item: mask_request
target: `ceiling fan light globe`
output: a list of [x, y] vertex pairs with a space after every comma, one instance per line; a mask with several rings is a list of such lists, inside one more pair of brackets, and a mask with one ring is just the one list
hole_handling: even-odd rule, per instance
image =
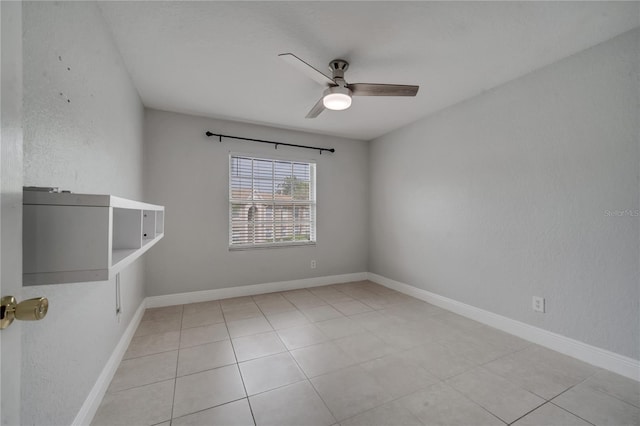
[[345, 110], [351, 106], [352, 101], [351, 97], [347, 94], [341, 93], [327, 93], [323, 98], [323, 104], [327, 109], [339, 111], [340, 110]]

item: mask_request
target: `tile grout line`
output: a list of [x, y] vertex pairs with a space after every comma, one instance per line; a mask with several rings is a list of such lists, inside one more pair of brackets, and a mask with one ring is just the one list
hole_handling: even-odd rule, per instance
[[[563, 391], [552, 398], [548, 400], [548, 402], [561, 409], [581, 419], [590, 424], [594, 424], [593, 423], [585, 419], [579, 415], [561, 406], [554, 402], [554, 400], [573, 389], [579, 385], [582, 384], [597, 373], [593, 373], [592, 375], [571, 386]], [[604, 393], [607, 395], [609, 394]]]
[[178, 344], [178, 348], [174, 349], [164, 350], [147, 354], [128, 358], [122, 360], [121, 362], [138, 359], [150, 356], [162, 354], [175, 351], [180, 349]]
[[[333, 419], [337, 421], [335, 417], [322, 398], [317, 392], [307, 375], [301, 367], [298, 362], [292, 354], [290, 349], [289, 349], [281, 338], [276, 329], [274, 328], [272, 332], [274, 332], [276, 336], [285, 349], [285, 351], [279, 353], [284, 353], [286, 352], [296, 365], [301, 373], [305, 376], [305, 380], [302, 380], [284, 385], [258, 393], [252, 396], [258, 395], [298, 383], [300, 383], [306, 380], [312, 387], [314, 391], [318, 396], [325, 406], [325, 407], [331, 415]], [[263, 312], [261, 307], [254, 301], [265, 318], [269, 323], [273, 328], [273, 326], [264, 312]], [[293, 305], [296, 311], [301, 312], [297, 307], [297, 306], [290, 301], [283, 295], [282, 297], [286, 300]], [[254, 359], [259, 359], [259, 357]], [[255, 417], [254, 422], [255, 424]]]
[[175, 404], [175, 400], [177, 383], [177, 378], [178, 368], [180, 357], [180, 345], [182, 333], [182, 326], [184, 315], [184, 305], [181, 305], [180, 325], [180, 329], [178, 343], [178, 355], [176, 359], [174, 382], [171, 412], [169, 422], [173, 424], [173, 416]]
[[[291, 353], [291, 349], [288, 349], [278, 334], [276, 329], [271, 330], [273, 331], [269, 331], [262, 333], [258, 333], [247, 336], [240, 336], [243, 337], [248, 337], [253, 336], [259, 334], [265, 334], [271, 332], [275, 332], [279, 340], [283, 345], [285, 349], [282, 353], [287, 352], [294, 361], [298, 367], [300, 371], [305, 377], [306, 379], [292, 383], [276, 387], [277, 388], [267, 390], [256, 394], [257, 395], [273, 390], [278, 389], [297, 383], [299, 383], [306, 380], [311, 384], [319, 398], [322, 400], [329, 412], [333, 415], [326, 404], [326, 403], [322, 398], [317, 392], [317, 391], [304, 371], [300, 366], [295, 358]], [[230, 336], [226, 319], [223, 308], [221, 312], [223, 316], [224, 320], [225, 327], [227, 328], [227, 333], [229, 334], [229, 338], [232, 348], [234, 352], [234, 356], [236, 360], [236, 364], [239, 370], [239, 363], [237, 356], [235, 352], [235, 348], [233, 345], [233, 340]], [[283, 295], [288, 302], [293, 304], [294, 309], [286, 312], [299, 312], [304, 314], [297, 305], [294, 304]], [[253, 418], [253, 411], [250, 403], [248, 398], [248, 394], [246, 390], [246, 386], [244, 384], [244, 379], [242, 376], [241, 370], [239, 373], [243, 382], [243, 386], [245, 390], [245, 394], [247, 394], [247, 398], [252, 414]], [[258, 304], [254, 300], [253, 302], [258, 308], [262, 314], [269, 323], [273, 327], [268, 318], [264, 313]], [[215, 406], [216, 407], [228, 404], [228, 403], [233, 402], [240, 400], [245, 398], [240, 398], [240, 399]], [[181, 376], [182, 377], [189, 376], [189, 375], [201, 373], [201, 371]], [[203, 371], [208, 371], [223, 367], [225, 366], [221, 366], [211, 369], [205, 370]], [[349, 318], [349, 315], [344, 315], [346, 314], [341, 313], [343, 318]], [[207, 410], [215, 407], [211, 407], [198, 411], [198, 412]], [[325, 306], [333, 306], [328, 302], [324, 301], [328, 304]], [[182, 327], [180, 327], [180, 337], [182, 332]], [[358, 363], [355, 364], [350, 366], [351, 367], [355, 366], [360, 364]], [[174, 384], [174, 399], [175, 397], [175, 382]], [[196, 347], [204, 344], [196, 345], [190, 347]], [[307, 347], [315, 345], [314, 344], [303, 347]], [[315, 296], [323, 300], [320, 296]], [[352, 300], [359, 301], [358, 299], [354, 299]], [[180, 344], [178, 349], [182, 349], [180, 346]], [[371, 312], [375, 311], [375, 309], [372, 311], [366, 311]], [[332, 339], [327, 340], [332, 342]], [[172, 412], [172, 419], [173, 417], [173, 411]], [[192, 412], [187, 415], [193, 414]], [[195, 326], [190, 328], [196, 328]], [[228, 340], [224, 339], [220, 341]], [[300, 347], [295, 349], [301, 349]], [[177, 372], [176, 374], [176, 380], [177, 378]], [[314, 324], [313, 322], [309, 324]], [[169, 352], [168, 350], [164, 352]], [[261, 358], [259, 357], [254, 359]], [[377, 359], [381, 357], [375, 358]], [[368, 362], [372, 360], [368, 360]], [[255, 423], [255, 416], [254, 421]], [[181, 320], [182, 322], [182, 317]], [[293, 327], [288, 327], [291, 328]], [[327, 337], [329, 336], [324, 336]], [[177, 370], [177, 365], [176, 368]], [[325, 373], [328, 374], [330, 373]], [[335, 420], [335, 415], [334, 418]], [[183, 306], [184, 309], [184, 305]], [[173, 410], [173, 406], [172, 409]]]
[[[549, 403], [549, 401], [548, 401], [543, 398], [541, 398], [544, 402], [525, 413], [511, 422], [507, 422], [501, 419], [499, 419], [508, 425], [511, 425], [518, 421], [524, 417], [537, 410], [545, 405]], [[489, 410], [483, 407], [481, 407], [487, 411]], [[497, 415], [493, 415], [496, 416], [497, 418]]]
[[595, 424], [570, 411], [566, 409], [561, 406], [554, 403], [550, 400], [548, 403], [570, 414], [579, 418], [587, 423], [595, 426]]
[[[457, 389], [453, 386], [445, 382], [456, 376], [452, 376], [444, 380], [442, 380], [442, 384], [447, 386], [451, 389], [470, 402], [497, 419], [501, 422], [507, 425], [511, 424], [492, 412], [486, 407], [465, 394]], [[546, 403], [546, 401], [541, 404], [541, 405], [536, 407], [534, 410], [538, 408]], [[463, 374], [465, 373], [460, 373]]]
[[[476, 366], [447, 378], [442, 381], [452, 389], [464, 397], [504, 423], [510, 425], [518, 421], [518, 420], [536, 410], [549, 402], [547, 399], [518, 385], [505, 377], [502, 376], [484, 368], [484, 364]], [[543, 402], [521, 416], [510, 422], [508, 422], [492, 412], [491, 412], [489, 408], [476, 401], [450, 384], [445, 382], [458, 377], [478, 368], [495, 375], [505, 380], [519, 389], [523, 390], [544, 401]]]
[[292, 355], [290, 350], [287, 351], [298, 367], [299, 369], [305, 377], [307, 382], [310, 384], [313, 390], [318, 397], [323, 403], [328, 412], [330, 413], [334, 420], [334, 424], [339, 422], [337, 418], [328, 405], [324, 399], [320, 394], [313, 383], [310, 378], [301, 366], [296, 358]]
[[[441, 379], [437, 376], [433, 375], [429, 370], [425, 369], [435, 380], [436, 378], [437, 382], [426, 386], [422, 388], [417, 390], [398, 397], [391, 400], [381, 405], [392, 403], [400, 400], [414, 394], [425, 391], [427, 389], [436, 385], [441, 385], [446, 386], [452, 390], [457, 393], [462, 397], [478, 407], [500, 421], [506, 425], [508, 425], [508, 423], [496, 415], [480, 404], [447, 383], [446, 381], [456, 376], [453, 376], [445, 379]], [[413, 414], [410, 409], [408, 411]]]
[[[588, 387], [592, 390], [615, 399], [623, 403], [631, 406], [639, 410], [640, 410], [640, 400], [637, 405], [620, 398], [617, 396], [600, 389], [596, 388]], [[576, 385], [582, 384], [586, 382], [595, 376], [598, 372], [593, 373], [593, 374], [586, 378]]]
[[[254, 336], [258, 334], [264, 334], [272, 332], [274, 333], [278, 340], [282, 345], [285, 349], [285, 351], [290, 352], [283, 340], [281, 338], [277, 331], [262, 309], [258, 304], [252, 296], [252, 300], [257, 304], [258, 308], [272, 328], [273, 328], [273, 330], [268, 332], [254, 334]], [[285, 298], [287, 297], [282, 296], [284, 299], [288, 301], [289, 300]], [[296, 310], [298, 310], [295, 306], [295, 305], [292, 304]], [[256, 359], [258, 358], [253, 358]]]
[[[288, 354], [293, 360], [302, 374], [303, 374], [309, 384], [312, 388], [315, 393], [322, 402], [327, 410], [331, 415], [334, 421], [334, 424], [339, 422], [338, 421], [334, 413], [331, 411], [326, 402], [319, 393], [306, 373], [297, 360], [293, 355], [288, 347], [284, 343], [275, 329], [274, 330], [278, 338], [283, 344]], [[294, 305], [299, 313], [300, 311], [295, 304], [289, 300], [283, 295], [284, 298]], [[322, 330], [319, 331], [324, 335]], [[302, 348], [297, 348], [293, 350], [301, 349]], [[325, 300], [317, 296], [315, 296], [323, 300]], [[288, 386], [289, 385], [285, 385], [281, 387]], [[326, 334], [325, 337], [329, 337]], [[312, 344], [308, 346], [313, 346]], [[301, 382], [295, 382], [300, 383]]]
[[[497, 419], [501, 422], [505, 424], [508, 424], [496, 415], [481, 405], [467, 397], [467, 396], [461, 393], [454, 388], [447, 384], [446, 385], [446, 381], [436, 376], [433, 377], [441, 383], [439, 384], [443, 384], [448, 386], [455, 391], [468, 400], [472, 403], [476, 405], [489, 414]], [[350, 418], [357, 416], [366, 412], [387, 404], [389, 404], [399, 400], [407, 396], [421, 391], [427, 388], [423, 388], [423, 389], [401, 396], [397, 398], [393, 398], [390, 400], [381, 404], [364, 411], [360, 413], [358, 413], [353, 416], [349, 417]], [[369, 362], [374, 360], [383, 358], [385, 356], [381, 356], [376, 358], [372, 360], [368, 360], [363, 362], [357, 363], [353, 365], [345, 367], [341, 369], [335, 370], [338, 371], [342, 370], [356, 366], [360, 366], [365, 362]], [[355, 298], [346, 293], [342, 292], [343, 293], [350, 297], [351, 297], [355, 300], [365, 304], [366, 306], [366, 303], [362, 302], [357, 298]], [[320, 375], [314, 377], [321, 377], [319, 376], [335, 373], [335, 371], [331, 372], [330, 372]], [[382, 310], [385, 308], [379, 309], [375, 309], [371, 307], [374, 310], [371, 312], [376, 312], [380, 310]], [[309, 380], [316, 391], [319, 394], [317, 390], [313, 384], [310, 379]], [[344, 420], [339, 420], [341, 421], [348, 420], [346, 419], [342, 419]], [[350, 317], [349, 315], [345, 315], [346, 317]], [[408, 411], [413, 415], [409, 409]], [[422, 423], [422, 422], [419, 418], [418, 420]], [[303, 372], [306, 377], [306, 373]], [[319, 395], [321, 399], [323, 398]], [[474, 367], [475, 368], [478, 366]], [[325, 404], [326, 406], [326, 401]]]
[[115, 391], [109, 391], [108, 393], [112, 394], [116, 394], [122, 392], [129, 391], [135, 389], [137, 389], [156, 384], [166, 382], [173, 380], [175, 380], [175, 376], [174, 378], [163, 379], [139, 385], [133, 386]]
[[[242, 373], [240, 369], [235, 347], [233, 343], [226, 318], [222, 305], [220, 305], [220, 309], [223, 317], [225, 326], [227, 330], [228, 336], [229, 334], [229, 339], [236, 363], [235, 364], [242, 383], [246, 398], [250, 411], [254, 425], [255, 426], [256, 424], [255, 416], [253, 410], [246, 387]], [[253, 298], [250, 299], [253, 301]]]
[[[178, 378], [187, 377], [208, 371], [211, 371], [237, 364], [252, 361], [269, 356], [278, 355], [287, 352], [291, 353], [294, 350], [304, 349], [323, 344], [330, 343], [336, 343], [334, 341], [354, 336], [352, 335], [332, 339], [330, 338], [323, 342], [315, 343], [310, 345], [297, 348], [290, 350], [283, 344], [284, 350], [276, 353], [257, 357], [241, 361], [238, 361], [236, 356], [236, 362], [222, 365], [181, 375], [175, 377]], [[387, 354], [360, 362], [358, 362], [351, 358], [355, 363], [338, 369], [320, 374], [312, 377], [314, 378], [322, 376], [351, 367], [381, 359], [392, 354]], [[111, 392], [114, 393], [145, 386], [166, 381], [173, 379], [163, 379], [160, 380]], [[225, 339], [217, 341], [210, 342], [179, 349], [188, 349], [215, 343], [220, 343], [229, 340], [232, 345], [233, 345], [232, 339]], [[275, 330], [239, 337], [242, 338], [256, 336], [262, 334], [275, 333], [279, 340], [283, 343], [276, 331]], [[145, 356], [151, 356], [163, 353], [177, 351], [179, 350], [172, 350], [151, 354]], [[350, 357], [350, 356], [338, 346], [338, 349], [346, 356]], [[412, 349], [406, 349], [395, 353], [406, 352]], [[361, 333], [371, 333], [364, 329]], [[288, 385], [283, 385], [273, 389], [281, 388]], [[263, 391], [253, 395], [255, 395], [263, 393], [268, 391]], [[435, 376], [432, 376], [441, 381], [443, 381]], [[456, 375], [464, 374], [466, 371]], [[307, 375], [302, 371], [305, 376]], [[454, 375], [449, 378], [455, 377]], [[225, 403], [219, 405], [225, 405]], [[296, 358], [291, 355], [295, 359]]]
[[[291, 354], [292, 357], [313, 388], [315, 392], [318, 396], [323, 402], [325, 406], [329, 411], [337, 422], [340, 422], [354, 417], [382, 406], [396, 401], [411, 394], [401, 396], [397, 398], [393, 398], [390, 400], [371, 408], [347, 418], [342, 420], [338, 421], [334, 413], [331, 411], [326, 402], [322, 397], [319, 392], [316, 388], [311, 379], [299, 364], [296, 358]], [[357, 366], [361, 366], [362, 364], [380, 359], [385, 357], [390, 354], [380, 356], [370, 360], [367, 360], [362, 362], [358, 362], [354, 359], [340, 347], [336, 345], [338, 349], [354, 362], [355, 360], [355, 363], [338, 369], [333, 371], [329, 371], [312, 377], [314, 378], [321, 377], [327, 375], [332, 374], [336, 372]], [[349, 336], [345, 336], [338, 338], [334, 339], [328, 338], [330, 339], [326, 342], [317, 343], [322, 344], [329, 342], [332, 343], [342, 338], [351, 337]], [[343, 314], [343, 318], [348, 318], [351, 316]], [[317, 344], [306, 346], [302, 348], [306, 348], [317, 345]], [[445, 383], [438, 378], [433, 376], [442, 383]], [[363, 331], [370, 332], [370, 331], [363, 329]], [[301, 348], [297, 348], [294, 350], [303, 349]], [[359, 301], [359, 300], [355, 298], [352, 299]], [[350, 297], [352, 297], [345, 293], [343, 293]], [[328, 304], [332, 307], [334, 305]], [[411, 412], [409, 413], [415, 417]]]
[[[444, 384], [444, 382], [436, 383], [427, 386], [423, 388], [417, 390], [391, 399], [391, 400], [384, 403], [368, 409], [340, 421], [344, 421], [352, 419], [363, 414], [374, 410], [388, 404], [392, 404], [398, 402], [402, 399], [412, 395], [416, 393], [421, 392], [434, 385], [439, 384]], [[417, 420], [422, 424], [426, 426], [424, 422], [415, 415], [412, 411], [401, 404], [402, 408], [403, 408]]]
[[[179, 419], [209, 410], [216, 408], [222, 407], [248, 398], [244, 397], [243, 397], [241, 398], [235, 399], [212, 407], [208, 407], [192, 412], [182, 415], [171, 420], [172, 421], [176, 419]], [[163, 422], [162, 422], [158, 424], [165, 423]]]

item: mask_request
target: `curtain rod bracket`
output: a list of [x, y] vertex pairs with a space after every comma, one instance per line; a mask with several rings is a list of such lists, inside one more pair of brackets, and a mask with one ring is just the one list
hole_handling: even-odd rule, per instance
[[208, 137], [214, 136], [218, 136], [220, 142], [222, 142], [222, 138], [228, 138], [240, 140], [271, 144], [275, 145], [275, 149], [278, 149], [279, 144], [280, 145], [301, 148], [307, 149], [318, 150], [321, 156], [323, 151], [327, 151], [332, 153], [336, 152], [334, 148], [326, 148], [309, 146], [293, 144], [271, 141], [249, 138], [245, 138], [221, 134], [216, 134], [206, 130], [205, 135]]

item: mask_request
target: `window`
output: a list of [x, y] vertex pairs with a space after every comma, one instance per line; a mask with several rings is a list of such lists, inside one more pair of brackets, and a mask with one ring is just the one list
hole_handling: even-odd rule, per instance
[[229, 247], [233, 249], [311, 244], [316, 242], [316, 219], [315, 163], [258, 158], [230, 154], [229, 179]]

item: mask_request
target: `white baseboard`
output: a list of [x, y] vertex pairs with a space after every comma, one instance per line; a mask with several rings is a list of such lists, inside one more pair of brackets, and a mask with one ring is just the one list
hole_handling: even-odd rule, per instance
[[485, 324], [508, 333], [551, 349], [564, 354], [635, 380], [640, 382], [640, 361], [603, 349], [515, 320], [445, 297], [372, 273], [368, 273], [369, 280], [453, 312]]
[[146, 307], [151, 308], [216, 300], [274, 292], [327, 285], [340, 283], [367, 280], [368, 272], [346, 274], [320, 277], [287, 281], [232, 287], [208, 290], [147, 297], [146, 302]]
[[146, 307], [145, 304], [146, 300], [143, 300], [134, 315], [111, 355], [93, 387], [75, 418], [71, 426], [81, 426], [90, 424], [98, 409], [116, 371], [143, 316]]

